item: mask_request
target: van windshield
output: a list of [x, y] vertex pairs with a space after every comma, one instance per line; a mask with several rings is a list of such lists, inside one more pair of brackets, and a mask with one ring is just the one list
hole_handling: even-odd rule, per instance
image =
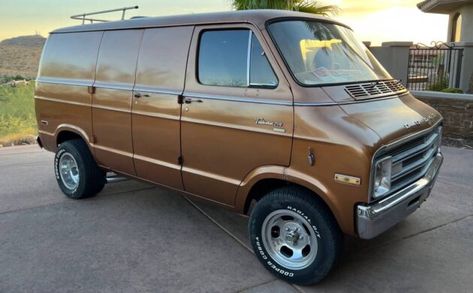
[[297, 81], [303, 85], [310, 86], [337, 84], [393, 79], [371, 53], [364, 44], [357, 40], [351, 30], [343, 26], [336, 24], [302, 20], [289, 20], [271, 23], [269, 27], [270, 33]]

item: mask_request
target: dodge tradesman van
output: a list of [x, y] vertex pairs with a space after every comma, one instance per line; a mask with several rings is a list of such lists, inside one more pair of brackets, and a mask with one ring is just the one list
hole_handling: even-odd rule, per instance
[[250, 11], [136, 19], [58, 29], [50, 34], [42, 56], [35, 94], [40, 147], [56, 153], [54, 165], [57, 182], [66, 196], [76, 199], [93, 196], [103, 190], [107, 171], [169, 187], [219, 204], [249, 216], [249, 233], [256, 256], [269, 271], [288, 282], [306, 284], [318, 282], [328, 274], [340, 254], [343, 233], [366, 239], [372, 238], [389, 229], [419, 207], [429, 195], [443, 160], [441, 153], [442, 117], [438, 112], [413, 97], [399, 81], [393, 79], [346, 25], [329, 19], [296, 12], [258, 10]]

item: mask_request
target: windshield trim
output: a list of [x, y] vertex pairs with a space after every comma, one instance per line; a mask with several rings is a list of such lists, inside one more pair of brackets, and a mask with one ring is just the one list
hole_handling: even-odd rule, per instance
[[353, 33], [353, 29], [347, 25], [334, 20], [328, 19], [322, 19], [306, 17], [281, 17], [277, 18], [271, 19], [265, 22], [265, 29], [270, 37], [273, 44], [276, 48], [278, 52], [279, 56], [283, 61], [287, 71], [288, 71], [292, 78], [299, 86], [307, 88], [316, 88], [332, 86], [336, 86], [356, 84], [374, 82], [379, 81], [383, 81], [394, 80], [394, 78], [380, 78], [373, 80], [364, 80], [348, 82], [328, 83], [324, 83], [316, 84], [312, 85], [303, 83], [298, 80], [291, 69], [278, 44], [275, 40], [273, 34], [269, 28], [271, 24], [279, 22], [299, 20], [308, 21], [313, 21], [317, 22], [333, 24], [342, 26], [352, 31]]

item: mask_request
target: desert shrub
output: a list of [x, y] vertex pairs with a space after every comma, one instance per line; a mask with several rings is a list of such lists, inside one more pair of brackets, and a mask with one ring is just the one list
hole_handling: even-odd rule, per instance
[[0, 76], [0, 84], [4, 84], [9, 82], [13, 80], [28, 80], [30, 79], [21, 75], [17, 75], [11, 76], [3, 75], [5, 76]]

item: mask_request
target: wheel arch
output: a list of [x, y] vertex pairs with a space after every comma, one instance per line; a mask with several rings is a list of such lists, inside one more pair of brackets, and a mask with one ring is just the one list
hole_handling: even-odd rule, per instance
[[336, 220], [339, 226], [342, 227], [342, 223], [340, 211], [337, 208], [337, 204], [330, 195], [328, 188], [324, 186], [321, 182], [314, 178], [305, 174], [299, 174], [299, 172], [282, 167], [275, 167], [270, 170], [273, 172], [256, 172], [254, 176], [243, 181], [238, 191], [235, 207], [238, 211], [246, 215], [250, 210], [251, 205], [254, 200], [258, 201], [260, 199], [266, 194], [272, 190], [286, 186], [292, 186], [296, 188], [301, 188], [308, 191], [325, 204], [325, 205]]
[[60, 145], [62, 143], [69, 140], [76, 139], [80, 139], [84, 141], [92, 154], [93, 154], [93, 150], [91, 144], [92, 143], [89, 137], [85, 131], [78, 127], [71, 125], [64, 124], [57, 127], [55, 134], [56, 147]]

